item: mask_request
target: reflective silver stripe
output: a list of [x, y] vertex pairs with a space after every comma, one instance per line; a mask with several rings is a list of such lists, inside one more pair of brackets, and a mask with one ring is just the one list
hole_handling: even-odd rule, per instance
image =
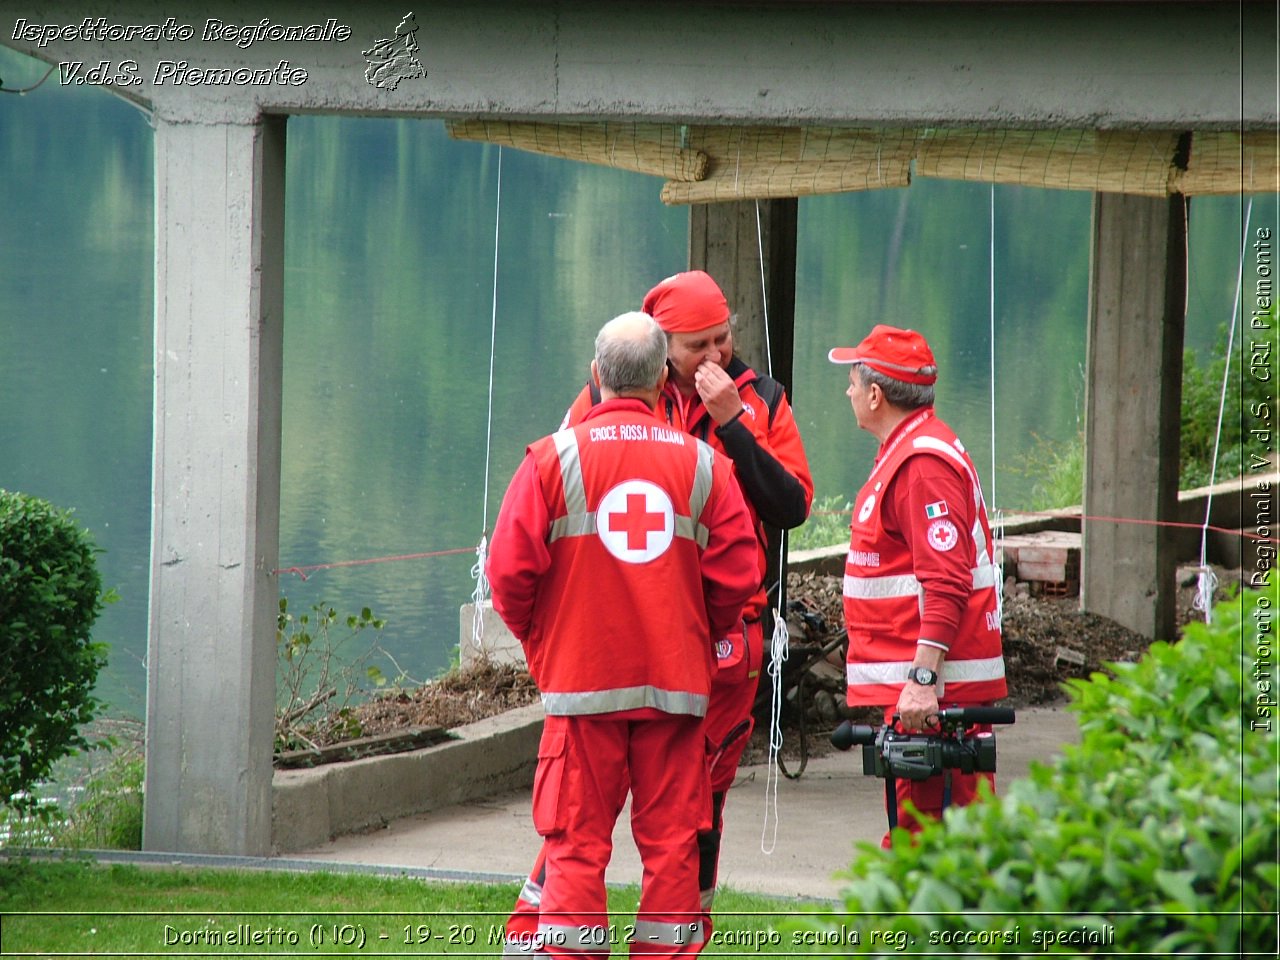
[[1002, 655], [989, 658], [966, 660], [945, 661], [941, 671], [942, 679], [957, 682], [974, 682], [999, 679], [1005, 676], [1005, 664]]
[[678, 514], [674, 515], [674, 530], [675, 536], [691, 539], [695, 538], [697, 525], [688, 517]]
[[[917, 578], [912, 574], [876, 577], [862, 577], [846, 574], [843, 580], [843, 595], [855, 599], [881, 599], [917, 596], [921, 595], [921, 586]], [[973, 591], [995, 587], [999, 571], [990, 563], [971, 569]]]
[[[597, 516], [594, 511], [584, 514], [573, 514], [553, 520], [548, 535], [548, 543], [564, 537], [596, 535], [597, 529]], [[708, 529], [700, 524], [695, 524], [690, 518], [676, 514], [674, 518], [674, 536], [695, 541], [705, 549], [708, 537]]]
[[596, 531], [596, 513], [586, 513], [570, 514], [552, 521], [548, 536], [548, 542], [564, 537], [594, 535]]
[[531, 878], [526, 878], [525, 882], [518, 896], [518, 900], [535, 907], [540, 906], [541, 902], [543, 889], [542, 886]]
[[846, 574], [843, 581], [843, 596], [858, 599], [879, 599], [899, 597], [917, 596], [920, 592], [920, 584], [916, 577], [910, 574], [874, 577], [859, 577]]
[[970, 478], [976, 504], [981, 498], [981, 489], [977, 477], [971, 469], [965, 458], [958, 452], [954, 446], [934, 437], [922, 436], [913, 439], [912, 446], [918, 449], [928, 449], [941, 453], [953, 460], [964, 469]]
[[[971, 481], [974, 503], [985, 510], [984, 500], [979, 479], [963, 455], [952, 445], [933, 437], [926, 436], [913, 439], [913, 446], [919, 449], [927, 449], [936, 451], [952, 459], [965, 470]], [[979, 556], [985, 554], [988, 549], [984, 532], [982, 531], [980, 518], [975, 523], [972, 533]]]
[[567, 513], [570, 515], [587, 513], [587, 501], [576, 434], [573, 429], [559, 431], [551, 436], [558, 454]]
[[999, 569], [990, 562], [973, 569], [973, 589], [977, 590], [995, 588], [999, 580]]
[[530, 937], [526, 939], [514, 940], [508, 940], [504, 942], [503, 957], [532, 957], [538, 955], [536, 951], [536, 938]]
[[579, 536], [595, 534], [596, 520], [594, 513], [587, 512], [587, 503], [576, 433], [571, 429], [564, 429], [551, 436], [558, 455], [562, 485], [566, 508], [566, 516], [553, 520], [548, 537], [548, 542], [567, 536]]
[[697, 441], [697, 459], [694, 480], [689, 499], [690, 517], [694, 522], [699, 521], [711, 493], [713, 476], [714, 452], [704, 441]]
[[[699, 440], [697, 444], [697, 458], [694, 481], [690, 496], [690, 514], [687, 519], [681, 516], [676, 517], [676, 535], [687, 536], [705, 549], [709, 539], [709, 529], [699, 521], [712, 491], [715, 453], [709, 445]], [[684, 523], [689, 523], [688, 533], [684, 532]]]
[[562, 925], [543, 922], [539, 924], [537, 935], [542, 944], [552, 945], [562, 950], [598, 953], [603, 951], [607, 953], [609, 948], [609, 931], [603, 926], [581, 925]]
[[704, 932], [702, 922], [698, 920], [683, 923], [637, 920], [635, 927], [635, 941], [666, 946], [679, 946], [704, 943]]
[[[974, 682], [1000, 679], [1005, 676], [1004, 660], [1002, 656], [968, 660], [945, 660], [940, 671], [940, 682]], [[846, 670], [847, 685], [852, 686], [883, 684], [901, 684], [905, 682], [906, 674], [912, 665], [911, 660], [876, 663], [848, 663]]]
[[560, 716], [589, 715], [650, 707], [666, 713], [696, 716], [705, 716], [709, 697], [686, 692], [665, 690], [648, 685], [581, 692], [549, 692], [541, 695], [546, 714]]

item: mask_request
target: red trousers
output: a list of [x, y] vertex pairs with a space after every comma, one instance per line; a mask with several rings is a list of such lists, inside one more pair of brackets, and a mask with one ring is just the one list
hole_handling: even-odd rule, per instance
[[[931, 819], [941, 819], [944, 809], [945, 775], [937, 775], [924, 780], [897, 779], [895, 783], [898, 826], [907, 829], [913, 834], [920, 832], [923, 824], [905, 809], [908, 801], [923, 815]], [[994, 773], [963, 774], [952, 769], [950, 806], [967, 806], [978, 799], [978, 783], [987, 780], [993, 795], [995, 790]], [[991, 732], [991, 724], [973, 726], [965, 733], [970, 734], [980, 731]], [[884, 722], [891, 723], [896, 707], [889, 707], [885, 709]], [[881, 848], [891, 848], [891, 834], [887, 831], [881, 841]], [[948, 703], [942, 707], [971, 706], [976, 705]]]
[[[752, 714], [763, 656], [763, 637], [760, 621], [743, 624], [742, 633], [726, 638], [717, 646], [717, 672], [714, 677], [707, 715], [704, 721], [703, 732], [710, 769], [710, 828], [700, 830], [698, 837], [700, 904], [709, 916], [714, 896], [720, 849], [722, 813], [726, 793], [732, 783], [739, 761], [749, 741], [754, 721]], [[529, 956], [532, 952], [522, 948], [532, 941], [539, 927], [546, 876], [546, 847], [544, 843], [506, 925], [508, 940], [507, 956]], [[615, 821], [625, 802], [627, 783], [622, 783], [616, 804]]]
[[612, 851], [612, 834], [629, 782], [631, 791], [631, 830], [644, 867], [631, 955], [679, 957], [699, 954], [705, 940], [699, 905], [697, 834], [706, 824], [708, 810], [706, 761], [701, 718], [666, 714], [654, 719], [629, 719], [600, 715], [576, 717], [548, 716], [545, 721], [533, 793], [533, 824], [543, 838], [544, 870], [536, 937], [532, 941], [508, 930], [508, 954], [532, 943], [545, 956], [583, 958], [608, 957], [611, 946], [619, 943], [618, 928], [608, 922], [605, 873]]

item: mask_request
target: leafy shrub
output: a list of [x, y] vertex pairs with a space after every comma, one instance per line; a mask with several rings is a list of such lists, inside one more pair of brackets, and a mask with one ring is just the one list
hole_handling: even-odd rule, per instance
[[[1197, 365], [1195, 353], [1190, 350], [1184, 352], [1181, 415], [1181, 488], [1187, 489], [1208, 484], [1212, 473], [1218, 481], [1244, 474], [1249, 466], [1246, 447], [1260, 445], [1246, 434], [1247, 423], [1273, 430], [1276, 414], [1275, 382], [1277, 354], [1280, 349], [1280, 329], [1274, 308], [1262, 321], [1269, 325], [1268, 329], [1253, 329], [1249, 322], [1237, 331], [1225, 394], [1222, 383], [1227, 370], [1226, 352], [1229, 329], [1224, 326], [1219, 332], [1218, 343], [1208, 364]], [[1215, 438], [1219, 439], [1216, 475], [1212, 472]], [[1255, 412], [1264, 406], [1271, 412], [1264, 420]], [[1221, 406], [1221, 433], [1218, 437], [1218, 423]]]
[[1033, 479], [1029, 508], [1038, 511], [1081, 505], [1083, 498], [1084, 461], [1084, 433], [1079, 429], [1074, 436], [1065, 443], [1055, 443], [1033, 432], [1033, 446], [1018, 458], [1014, 472]]
[[818, 498], [813, 502], [808, 519], [799, 527], [788, 533], [788, 551], [807, 550], [848, 543], [850, 534], [850, 513], [852, 505], [845, 497], [835, 495]]
[[[1244, 475], [1252, 465], [1246, 448], [1269, 447], [1246, 434], [1247, 425], [1274, 431], [1278, 414], [1275, 393], [1276, 358], [1280, 356], [1280, 327], [1274, 310], [1260, 321], [1270, 325], [1261, 331], [1249, 325], [1237, 330], [1225, 395], [1222, 384], [1227, 371], [1228, 328], [1222, 328], [1210, 359], [1201, 365], [1194, 350], [1184, 350], [1181, 393], [1179, 489], [1186, 490]], [[1030, 509], [1040, 510], [1079, 505], [1082, 501], [1084, 469], [1084, 435], [1082, 431], [1061, 446], [1035, 436], [1035, 445], [1014, 468], [1019, 474], [1036, 478]], [[1217, 446], [1216, 472], [1214, 456], [1215, 441]]]
[[1277, 873], [1275, 731], [1256, 729], [1261, 676], [1275, 682], [1275, 645], [1251, 620], [1261, 613], [1270, 628], [1277, 597], [1248, 593], [1215, 607], [1213, 627], [1191, 623], [1179, 644], [1156, 643], [1138, 664], [1112, 664], [1115, 674], [1070, 681], [1071, 707], [1079, 716], [1082, 741], [1050, 765], [1033, 764], [1030, 775], [984, 803], [949, 810], [941, 823], [930, 824], [912, 843], [902, 831], [890, 852], [863, 843], [843, 896], [848, 913], [826, 917], [818, 929], [855, 931], [865, 945], [875, 933], [902, 936], [908, 952], [948, 954], [1072, 952], [1169, 954], [1210, 952], [1276, 956]]
[[69, 515], [40, 499], [0, 489], [0, 805], [31, 809], [37, 806], [28, 789], [47, 776], [56, 760], [90, 744], [79, 731], [102, 704], [91, 694], [99, 671], [106, 661], [106, 645], [92, 642], [90, 631], [105, 601], [94, 557], [96, 550], [90, 537]]
[[106, 768], [90, 776], [61, 826], [54, 831], [54, 846], [70, 849], [101, 849], [140, 850], [142, 842], [144, 758], [140, 748], [114, 752]]
[[56, 771], [57, 796], [40, 796], [38, 814], [0, 811], [0, 835], [8, 846], [24, 848], [140, 850], [142, 837], [144, 761], [140, 725], [136, 742], [121, 744], [112, 737], [100, 745], [103, 750], [82, 754], [76, 761], [102, 753], [107, 757], [104, 765], [72, 773], [72, 782], [63, 782], [61, 770]]
[[[377, 655], [386, 655], [376, 640], [352, 657], [348, 653], [351, 644], [361, 632], [371, 628], [376, 636], [386, 623], [365, 606], [358, 615], [340, 616], [334, 608], [322, 602], [313, 605], [310, 613], [292, 614], [286, 597], [280, 598], [277, 622], [277, 651], [275, 752], [306, 748], [361, 736], [361, 725], [350, 707], [364, 691], [366, 681], [380, 688], [387, 680], [380, 667], [369, 662]], [[341, 625], [345, 625], [346, 635], [341, 634]]]

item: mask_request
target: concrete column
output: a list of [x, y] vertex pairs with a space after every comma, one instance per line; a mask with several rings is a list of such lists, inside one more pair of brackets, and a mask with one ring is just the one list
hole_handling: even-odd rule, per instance
[[149, 626], [144, 849], [260, 856], [270, 853], [277, 580], [282, 358], [285, 116], [273, 116], [247, 122], [178, 122], [157, 118], [155, 133], [156, 226], [154, 472]]
[[1184, 197], [1154, 198], [1102, 193], [1095, 195], [1087, 358], [1084, 512], [1087, 517], [1124, 519], [1086, 519], [1083, 528], [1081, 603], [1084, 609], [1110, 618], [1142, 634], [1157, 638], [1173, 637], [1176, 608], [1174, 530], [1150, 522], [1177, 521], [1182, 357], [1185, 320], [1187, 209]]
[[[735, 331], [735, 353], [759, 372], [767, 372], [790, 389], [793, 359], [797, 213], [797, 199], [759, 200], [759, 235], [757, 231], [757, 201], [746, 201], [691, 205], [690, 210], [689, 269], [704, 269], [720, 284], [738, 321]], [[766, 349], [760, 249], [764, 254], [764, 283], [768, 312], [768, 345]]]

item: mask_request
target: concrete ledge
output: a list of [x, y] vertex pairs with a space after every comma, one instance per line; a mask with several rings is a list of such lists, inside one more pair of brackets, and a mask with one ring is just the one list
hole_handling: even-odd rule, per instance
[[544, 717], [542, 704], [534, 704], [449, 731], [455, 739], [416, 751], [330, 764], [312, 769], [275, 771], [272, 786], [272, 851], [275, 856], [320, 846], [339, 836], [379, 827], [394, 819], [446, 807], [502, 792], [531, 786]]

